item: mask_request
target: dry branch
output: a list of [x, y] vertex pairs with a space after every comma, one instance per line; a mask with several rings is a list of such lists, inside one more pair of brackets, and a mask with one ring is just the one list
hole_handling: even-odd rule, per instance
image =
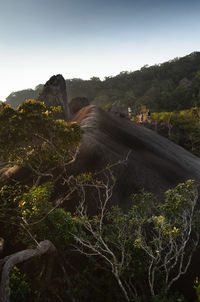
[[45, 241], [40, 242], [36, 249], [27, 249], [16, 253], [9, 256], [5, 258], [5, 264], [3, 265], [2, 272], [0, 288], [0, 302], [9, 302], [10, 300], [10, 295], [9, 276], [10, 272], [14, 266], [25, 261], [37, 256], [40, 256], [47, 253], [55, 253], [56, 249], [54, 245], [48, 240], [43, 240]]

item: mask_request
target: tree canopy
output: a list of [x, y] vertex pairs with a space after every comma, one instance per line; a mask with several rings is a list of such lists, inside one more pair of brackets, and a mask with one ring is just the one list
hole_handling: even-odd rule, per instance
[[[115, 102], [119, 103], [122, 110], [127, 110], [127, 106], [132, 106], [135, 110], [139, 110], [144, 105], [152, 111], [170, 111], [187, 109], [200, 104], [200, 52], [195, 52], [181, 58], [177, 58], [161, 64], [150, 66], [144, 66], [139, 70], [132, 72], [125, 71], [115, 76], [106, 77], [102, 82], [98, 77], [93, 77], [89, 80], [83, 80], [78, 78], [66, 80], [67, 88], [67, 92], [70, 99], [77, 97], [86, 97], [89, 101], [102, 107], [104, 107]], [[36, 98], [41, 88], [40, 84], [35, 90], [26, 90], [13, 93], [7, 97], [6, 102], [15, 107], [26, 99], [32, 98]]]

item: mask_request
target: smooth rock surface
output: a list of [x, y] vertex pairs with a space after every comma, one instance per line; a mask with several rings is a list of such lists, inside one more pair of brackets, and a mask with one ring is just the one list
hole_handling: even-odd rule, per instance
[[76, 163], [76, 169], [97, 171], [107, 164], [117, 162], [125, 159], [128, 153], [130, 152], [127, 163], [116, 166], [115, 172], [118, 179], [114, 197], [119, 204], [128, 206], [130, 193], [135, 192], [143, 188], [147, 191], [150, 191], [160, 198], [165, 191], [181, 182], [190, 179], [200, 180], [200, 159], [184, 149], [153, 131], [144, 127], [144, 126], [119, 117], [114, 116], [96, 106], [88, 106], [79, 111], [77, 115], [72, 119], [79, 122], [84, 132], [81, 144], [79, 157]]

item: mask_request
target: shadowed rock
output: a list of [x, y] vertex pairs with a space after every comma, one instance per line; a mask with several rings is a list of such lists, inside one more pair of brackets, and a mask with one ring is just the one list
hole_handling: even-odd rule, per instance
[[76, 164], [76, 169], [85, 170], [96, 170], [100, 169], [108, 163], [125, 159], [129, 151], [130, 154], [126, 164], [117, 166], [115, 170], [118, 179], [113, 198], [119, 204], [124, 207], [130, 206], [129, 199], [130, 193], [135, 192], [143, 188], [162, 198], [164, 191], [188, 179], [193, 179], [200, 180], [200, 159], [184, 149], [153, 131], [143, 126], [125, 119], [119, 118], [112, 115], [95, 106], [88, 106], [79, 111], [73, 119], [78, 121], [84, 131], [80, 150], [80, 154]]
[[41, 93], [37, 99], [44, 102], [47, 106], [47, 108], [50, 108], [50, 106], [61, 106], [63, 111], [62, 113], [57, 113], [55, 114], [55, 118], [63, 119], [68, 120], [69, 118], [69, 110], [67, 96], [66, 87], [66, 83], [62, 75], [53, 75], [46, 83]]
[[83, 97], [75, 97], [77, 98], [72, 98], [74, 99], [70, 100], [69, 105], [69, 107], [71, 115], [73, 115], [78, 112], [78, 111], [84, 107], [88, 106], [89, 104], [89, 102], [87, 98]]

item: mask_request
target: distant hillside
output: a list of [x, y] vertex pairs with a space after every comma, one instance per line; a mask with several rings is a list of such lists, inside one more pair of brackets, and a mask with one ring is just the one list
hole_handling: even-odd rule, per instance
[[[99, 78], [94, 77], [89, 80], [76, 79], [66, 80], [69, 99], [80, 96], [87, 97], [89, 101], [102, 107], [109, 107], [112, 103], [116, 102], [120, 104], [122, 108], [126, 109], [128, 105], [132, 106], [137, 112], [143, 104], [152, 110], [150, 111], [170, 111], [186, 109], [191, 107], [200, 105], [200, 52], [194, 52], [182, 58], [176, 58], [167, 62], [149, 67], [146, 65], [139, 70], [132, 72], [122, 72], [114, 77], [107, 77], [102, 82]], [[38, 89], [34, 90], [25, 90], [13, 93], [7, 97], [6, 102], [11, 104], [13, 107], [22, 102], [27, 98], [37, 98]]]
[[35, 89], [27, 89], [19, 91], [13, 92], [6, 98], [6, 103], [11, 105], [12, 107], [16, 109], [17, 107], [27, 99], [37, 99], [39, 92], [42, 90], [43, 86], [43, 85], [39, 84], [41, 85], [36, 86]]

